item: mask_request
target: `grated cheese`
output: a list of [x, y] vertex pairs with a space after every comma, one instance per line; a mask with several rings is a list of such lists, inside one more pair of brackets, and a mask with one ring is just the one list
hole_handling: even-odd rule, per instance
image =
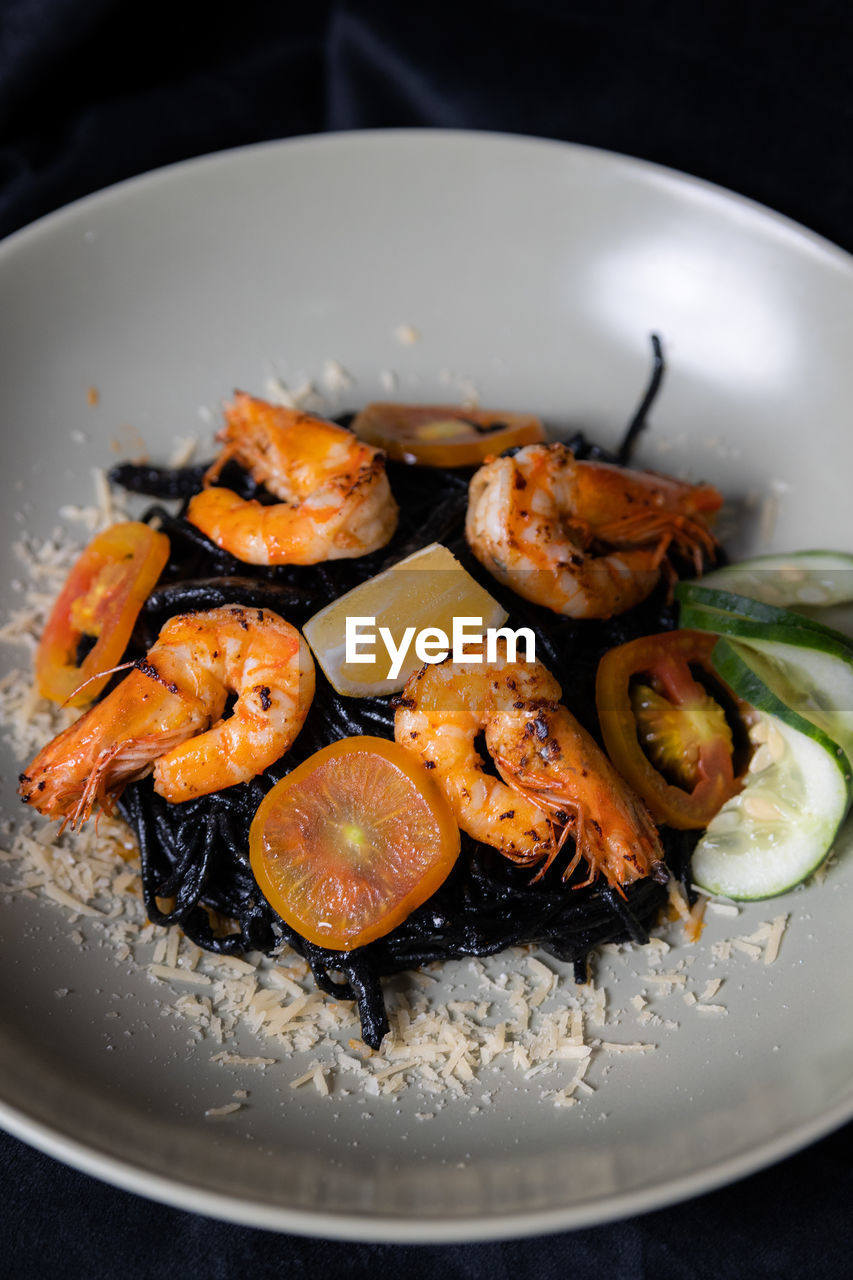
[[227, 1116], [241, 1110], [242, 1104], [236, 1101], [217, 1107], [205, 1109], [204, 1114], [206, 1118], [214, 1118]]
[[684, 986], [687, 980], [684, 974], [671, 972], [657, 973], [650, 972], [644, 975], [643, 980], [647, 982], [658, 983], [670, 986]]
[[45, 896], [70, 910], [74, 916], [81, 916], [100, 917], [103, 913], [96, 908], [86, 903], [82, 902], [72, 894], [64, 890], [54, 883], [46, 883], [44, 889]]
[[725, 902], [713, 899], [708, 899], [707, 907], [712, 913], [732, 918], [736, 918], [740, 915], [740, 910], [737, 905], [731, 902]]
[[783, 935], [787, 927], [789, 916], [785, 913], [774, 918], [768, 936], [764, 956], [764, 963], [768, 965], [774, 963], [778, 956]]
[[211, 1061], [224, 1065], [256, 1067], [265, 1067], [277, 1064], [277, 1059], [271, 1057], [253, 1056], [248, 1056], [228, 1051], [223, 1051], [212, 1056]]
[[760, 959], [762, 954], [762, 947], [743, 938], [735, 938], [731, 940], [731, 947], [736, 950], [740, 951], [755, 960]]
[[211, 978], [205, 974], [192, 971], [174, 965], [162, 964], [150, 964], [147, 972], [156, 978], [165, 980], [194, 985], [207, 986], [211, 985]]
[[327, 392], [333, 395], [337, 395], [351, 388], [355, 381], [352, 376], [338, 361], [330, 359], [324, 363], [321, 380]]
[[[557, 1108], [569, 1108], [594, 1092], [585, 1076], [603, 1056], [653, 1052], [653, 1042], [591, 1038], [585, 1029], [615, 1027], [622, 1021], [622, 1010], [609, 1014], [606, 988], [591, 982], [578, 986], [527, 948], [516, 947], [504, 956], [453, 962], [442, 969], [451, 990], [461, 982], [465, 998], [448, 998], [445, 1007], [434, 1003], [435, 974], [424, 970], [408, 975], [408, 988], [390, 982], [386, 992], [391, 1032], [376, 1052], [359, 1040], [356, 1008], [317, 992], [307, 962], [286, 949], [276, 958], [222, 956], [203, 951], [174, 929], [163, 930], [146, 922], [132, 835], [122, 823], [104, 816], [72, 837], [29, 820], [6, 833], [0, 855], [7, 891], [46, 897], [86, 924], [70, 933], [75, 945], [85, 947], [93, 929], [110, 941], [115, 960], [141, 968], [173, 995], [161, 1012], [186, 1023], [195, 1037], [217, 1049], [209, 1060], [225, 1069], [272, 1069], [297, 1054], [323, 1053], [289, 1087], [311, 1086], [319, 1096], [356, 1091], [363, 1097], [393, 1097], [411, 1086], [435, 1098], [470, 1097], [473, 1084], [487, 1071], [509, 1064], [530, 1082], [541, 1081], [540, 1097]], [[52, 602], [79, 550], [62, 530], [57, 530], [43, 542], [22, 538], [14, 549], [26, 575], [22, 600], [0, 629], [0, 638], [32, 653]], [[0, 678], [0, 717], [16, 754], [26, 759], [76, 715], [41, 701], [23, 671], [13, 671]], [[601, 950], [611, 957], [644, 956], [649, 970], [636, 978], [665, 1000], [678, 990], [684, 1003], [705, 1016], [725, 1016], [727, 1007], [712, 1002], [724, 980], [716, 976], [693, 988], [687, 959], [666, 971], [661, 968], [671, 948], [664, 937], [655, 937], [643, 948], [608, 945]], [[783, 913], [742, 938], [725, 939], [710, 948], [713, 961], [730, 961], [736, 952], [769, 965], [776, 961], [789, 917]], [[634, 1021], [672, 1031], [678, 1024], [655, 1013], [644, 994], [628, 1001]], [[95, 478], [98, 507], [91, 509], [96, 524], [119, 516], [102, 471]], [[270, 1056], [238, 1053], [232, 1045], [241, 1028], [259, 1034], [274, 1051]], [[733, 904], [701, 898], [701, 908], [721, 917], [737, 918], [741, 910]], [[686, 929], [702, 915], [673, 893], [673, 908]], [[291, 392], [281, 384], [281, 398], [300, 405], [316, 394], [311, 383]], [[236, 1091], [232, 1102], [204, 1112], [212, 1118], [240, 1111], [245, 1091]], [[191, 458], [194, 440], [177, 443], [185, 459]]]
[[598, 1047], [605, 1052], [615, 1053], [638, 1052], [645, 1052], [653, 1050], [656, 1046], [652, 1043], [646, 1042], [634, 1042], [626, 1043], [610, 1042], [600, 1041]]

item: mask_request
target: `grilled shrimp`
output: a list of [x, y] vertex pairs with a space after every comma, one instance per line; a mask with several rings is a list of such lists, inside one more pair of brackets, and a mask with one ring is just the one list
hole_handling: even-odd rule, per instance
[[[245, 562], [262, 565], [312, 564], [327, 560], [362, 556], [386, 544], [396, 528], [398, 509], [388, 484], [384, 455], [344, 428], [309, 414], [269, 404], [239, 391], [225, 411], [226, 424], [219, 437], [226, 446], [205, 477], [207, 487], [192, 498], [186, 517], [217, 545]], [[213, 485], [225, 463], [233, 458], [250, 471], [254, 479], [282, 501], [268, 506]]]
[[713, 557], [716, 545], [707, 520], [722, 504], [722, 495], [710, 485], [693, 485], [653, 473], [634, 471], [601, 462], [578, 462], [564, 444], [525, 446], [510, 457], [492, 458], [477, 471], [470, 484], [465, 534], [475, 555], [494, 576], [522, 596], [562, 614], [582, 618], [608, 618], [642, 602], [656, 586], [670, 546], [693, 559], [697, 573], [701, 571], [703, 553]]
[[[48, 744], [20, 777], [19, 795], [40, 812], [76, 827], [85, 822], [96, 805], [109, 812], [126, 783], [153, 771], [155, 790], [171, 802], [179, 802], [251, 779], [287, 751], [302, 727], [314, 694], [314, 666], [308, 649], [299, 632], [272, 611], [229, 606], [199, 613], [179, 615], [167, 621], [154, 645], [114, 690]], [[231, 715], [222, 719], [229, 691], [238, 696]]]
[[[577, 845], [563, 876], [568, 879], [582, 858], [588, 865], [587, 885], [600, 873], [617, 889], [649, 874], [666, 879], [659, 833], [645, 808], [594, 741], [560, 701], [562, 689], [543, 664], [501, 660], [488, 664], [481, 649], [481, 661], [428, 665], [409, 679], [395, 716], [395, 739], [421, 758], [447, 796], [460, 828], [477, 840], [493, 846], [515, 863], [540, 867], [537, 878], [545, 873], [571, 834]], [[486, 772], [475, 741], [482, 730], [500, 779]]]

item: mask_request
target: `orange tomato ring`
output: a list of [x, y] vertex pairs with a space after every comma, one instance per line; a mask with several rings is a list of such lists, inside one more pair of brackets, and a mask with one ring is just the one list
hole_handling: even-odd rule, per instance
[[371, 402], [356, 415], [351, 427], [359, 437], [384, 451], [390, 459], [426, 466], [452, 468], [480, 465], [488, 456], [499, 454], [509, 448], [543, 442], [546, 438], [542, 420], [532, 414], [444, 405], [414, 405], [386, 402]]
[[[698, 779], [691, 790], [669, 781], [654, 765], [640, 743], [637, 722], [631, 700], [631, 685], [634, 678], [645, 673], [660, 682], [675, 708], [689, 705], [690, 699], [707, 698], [707, 693], [690, 672], [690, 666], [701, 667], [719, 685], [720, 681], [709, 660], [717, 637], [686, 630], [676, 630], [633, 640], [606, 652], [599, 664], [596, 681], [596, 702], [604, 745], [612, 762], [647, 805], [656, 822], [681, 830], [704, 828], [725, 802], [741, 789], [742, 778], [735, 774], [730, 743], [717, 736], [698, 746]], [[745, 706], [730, 694], [732, 702], [745, 712]]]
[[[57, 703], [78, 707], [93, 701], [105, 685], [115, 664], [121, 660], [142, 606], [155, 585], [169, 557], [170, 543], [166, 535], [139, 521], [126, 521], [110, 526], [91, 541], [72, 568], [49, 617], [35, 657], [36, 685], [41, 696]], [[76, 662], [79, 645], [84, 636], [94, 639], [94, 644], [81, 663]]]
[[391, 931], [437, 890], [457, 861], [461, 836], [446, 798], [419, 761], [394, 741], [366, 735], [339, 739], [314, 753], [272, 788], [256, 811], [249, 833], [250, 863], [260, 890], [279, 916], [309, 942], [332, 950], [351, 951]]

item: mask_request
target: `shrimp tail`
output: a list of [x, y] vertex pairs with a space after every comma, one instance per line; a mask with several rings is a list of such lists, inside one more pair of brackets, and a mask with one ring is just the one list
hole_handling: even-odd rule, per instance
[[[51, 751], [60, 740], [56, 739], [34, 760], [27, 774], [21, 776], [21, 798], [50, 817], [62, 819], [61, 831], [69, 826], [74, 831], [84, 824], [96, 809], [109, 813], [114, 812], [115, 803], [128, 783], [140, 779], [150, 772], [156, 756], [182, 743], [193, 729], [189, 726], [176, 729], [170, 733], [157, 733], [118, 741], [101, 750], [89, 768], [77, 767], [75, 756], [76, 736], [67, 731], [61, 736], [61, 753]], [[83, 723], [81, 719], [72, 729]]]
[[228, 442], [219, 455], [207, 469], [202, 478], [202, 484], [205, 489], [216, 484], [224, 468], [229, 461], [236, 456], [237, 452], [236, 448]]
[[[121, 751], [122, 744], [118, 743], [101, 754], [96, 765], [86, 781], [77, 804], [70, 818], [70, 827], [75, 830], [87, 820], [96, 804], [102, 809], [111, 807], [112, 803], [109, 786], [110, 766]], [[115, 788], [112, 793], [117, 797], [119, 793]]]
[[[669, 878], [656, 827], [642, 802], [625, 788], [611, 796], [610, 813], [593, 816], [582, 802], [566, 793], [557, 780], [531, 772], [520, 773], [506, 757], [497, 756], [494, 761], [507, 784], [530, 801], [560, 825], [560, 834], [544, 855], [544, 863], [533, 881], [540, 879], [548, 871], [570, 834], [575, 838], [575, 852], [563, 871], [562, 880], [569, 881], [582, 859], [587, 863], [590, 875], [575, 888], [585, 888], [593, 883], [599, 874], [603, 874], [611, 887], [624, 896], [624, 885], [647, 875], [664, 884]], [[623, 808], [628, 810], [628, 824], [621, 812]], [[536, 859], [536, 851], [531, 851], [531, 863]]]

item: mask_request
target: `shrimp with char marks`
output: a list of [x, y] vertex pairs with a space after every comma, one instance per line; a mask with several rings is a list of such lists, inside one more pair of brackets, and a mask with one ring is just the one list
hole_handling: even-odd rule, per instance
[[[110, 813], [125, 784], [153, 771], [155, 790], [173, 804], [249, 780], [282, 756], [290, 747], [302, 727], [313, 698], [315, 677], [311, 653], [298, 631], [272, 611], [225, 606], [205, 612], [179, 615], [167, 621], [151, 650], [107, 696], [45, 746], [19, 780], [21, 798], [42, 813], [79, 827], [97, 806]], [[223, 718], [229, 692], [238, 695], [231, 714]]]
[[713, 557], [717, 546], [707, 520], [722, 504], [722, 495], [710, 485], [694, 485], [664, 476], [594, 461], [578, 461], [564, 444], [524, 446], [513, 455], [490, 459], [475, 473], [470, 485], [465, 534], [475, 555], [492, 574], [520, 595], [564, 615], [580, 618], [609, 618], [641, 603], [657, 585], [670, 547], [692, 559], [696, 572], [701, 572], [703, 556]]
[[[398, 508], [388, 484], [384, 453], [359, 440], [350, 430], [307, 413], [273, 405], [239, 391], [225, 410], [225, 426], [219, 437], [226, 446], [205, 477], [206, 487], [190, 500], [186, 518], [217, 545], [244, 562], [261, 565], [314, 564], [328, 560], [363, 556], [387, 543], [397, 526]], [[280, 501], [269, 506], [246, 498], [214, 484], [226, 462], [232, 458], [241, 464]]]
[[[617, 889], [647, 875], [666, 879], [659, 834], [643, 803], [630, 789], [589, 734], [560, 701], [562, 688], [540, 662], [486, 661], [484, 650], [471, 646], [467, 663], [446, 662], [425, 667], [409, 679], [395, 715], [395, 740], [420, 757], [447, 796], [461, 829], [478, 841], [491, 845], [515, 863], [540, 867], [536, 878], [544, 875], [571, 834], [577, 847], [563, 874], [568, 879], [583, 858], [588, 866], [587, 885], [600, 873]], [[476, 745], [480, 732], [501, 777], [488, 774]]]

